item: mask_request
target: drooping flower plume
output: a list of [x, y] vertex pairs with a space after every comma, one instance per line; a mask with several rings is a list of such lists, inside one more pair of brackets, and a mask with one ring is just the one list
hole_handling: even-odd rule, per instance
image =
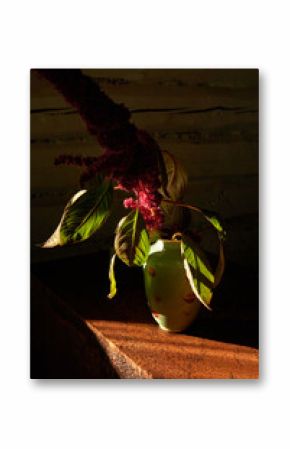
[[130, 111], [123, 105], [115, 103], [103, 92], [95, 81], [78, 70], [62, 69], [44, 69], [39, 71], [43, 76], [53, 83], [71, 105], [77, 109], [91, 134], [95, 135], [104, 152], [100, 157], [89, 157], [65, 155], [61, 155], [55, 160], [55, 164], [76, 165], [83, 168], [80, 180], [82, 184], [100, 172], [112, 178], [117, 184], [116, 188], [133, 193], [134, 197], [127, 198], [124, 202], [124, 206], [128, 208], [138, 208], [143, 216], [148, 229], [160, 228], [163, 221], [163, 216], [160, 206], [161, 197], [158, 191], [160, 187], [160, 175], [159, 171], [160, 149], [157, 143], [147, 132], [139, 130], [130, 121]]

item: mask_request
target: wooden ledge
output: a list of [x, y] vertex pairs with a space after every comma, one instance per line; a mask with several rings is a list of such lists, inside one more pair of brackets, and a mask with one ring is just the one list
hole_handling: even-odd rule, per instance
[[173, 334], [162, 331], [155, 324], [128, 323], [105, 321], [88, 321], [87, 325], [94, 333], [106, 352], [116, 372], [123, 378], [185, 379], [257, 379], [259, 375], [258, 360], [258, 350], [248, 347], [214, 341], [181, 334]]

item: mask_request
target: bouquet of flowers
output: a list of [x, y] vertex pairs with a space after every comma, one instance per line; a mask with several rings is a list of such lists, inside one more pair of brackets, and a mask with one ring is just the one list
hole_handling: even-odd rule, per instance
[[[52, 83], [71, 105], [75, 107], [86, 124], [89, 132], [95, 136], [103, 150], [103, 154], [98, 157], [60, 155], [55, 161], [56, 165], [63, 164], [79, 166], [81, 170], [80, 181], [81, 190], [76, 193], [65, 206], [60, 222], [52, 236], [40, 246], [48, 248], [81, 242], [89, 238], [103, 226], [111, 212], [114, 191], [119, 189], [127, 193], [128, 197], [123, 201], [124, 208], [129, 212], [117, 223], [114, 245], [114, 251], [109, 268], [110, 288], [109, 298], [113, 298], [117, 291], [114, 269], [116, 256], [128, 266], [144, 266], [148, 257], [151, 244], [159, 238], [170, 236], [177, 231], [181, 242], [181, 249], [186, 275], [195, 295], [205, 306], [209, 308], [213, 288], [220, 282], [224, 269], [224, 259], [223, 242], [225, 234], [219, 219], [213, 214], [181, 201], [187, 184], [187, 177], [183, 169], [170, 152], [161, 150], [158, 144], [146, 131], [138, 129], [130, 120], [130, 112], [124, 105], [116, 104], [102, 91], [96, 82], [80, 70], [62, 69], [43, 69], [38, 72]], [[219, 261], [215, 272], [203, 261], [190, 234], [183, 231], [185, 214], [178, 210], [199, 213], [217, 232], [219, 243]], [[206, 277], [207, 283], [201, 282]]]

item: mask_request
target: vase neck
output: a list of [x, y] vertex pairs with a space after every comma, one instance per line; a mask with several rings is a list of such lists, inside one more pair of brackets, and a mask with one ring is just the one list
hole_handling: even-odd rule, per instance
[[157, 252], [165, 252], [163, 251], [170, 252], [175, 252], [180, 253], [180, 241], [174, 240], [168, 240], [158, 239], [151, 247], [149, 255]]

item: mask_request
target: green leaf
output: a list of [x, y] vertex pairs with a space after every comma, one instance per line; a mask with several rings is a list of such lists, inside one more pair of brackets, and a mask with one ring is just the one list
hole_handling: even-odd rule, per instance
[[135, 265], [140, 266], [144, 265], [148, 257], [150, 246], [149, 236], [145, 228], [143, 219], [138, 210], [138, 209], [132, 211], [126, 216], [121, 219], [117, 227], [116, 232], [115, 242], [114, 244], [116, 253], [118, 256], [126, 265], [131, 266]]
[[109, 215], [112, 201], [113, 190], [111, 181], [100, 181], [98, 185], [88, 190], [81, 190], [74, 195], [66, 205], [62, 216], [60, 222], [52, 236], [43, 244], [39, 246], [43, 248], [50, 248], [86, 240], [88, 238], [102, 226]]
[[82, 190], [78, 192], [77, 192], [69, 201], [65, 207], [64, 211], [59, 224], [54, 232], [48, 240], [39, 246], [43, 248], [52, 248], [57, 246], [61, 246], [61, 234], [60, 232], [64, 219], [70, 208], [82, 195], [86, 193], [86, 190]]
[[209, 221], [218, 232], [220, 234], [225, 237], [225, 233], [226, 234], [222, 226], [220, 220], [216, 217], [218, 216], [213, 215], [209, 216], [206, 212], [204, 215], [207, 220], [208, 221]]
[[204, 254], [192, 240], [187, 237], [183, 236], [181, 243], [181, 249], [184, 259], [184, 266], [187, 278], [194, 294], [205, 307], [211, 310], [210, 305], [213, 293], [214, 280], [214, 276], [207, 260]]
[[221, 223], [221, 221], [217, 216], [216, 214], [210, 211], [198, 208], [199, 207], [192, 206], [185, 204], [181, 204], [181, 206], [186, 207], [198, 213], [199, 213], [214, 227], [218, 234], [219, 239], [221, 240], [225, 240], [226, 236], [226, 232], [223, 227]]
[[106, 296], [110, 299], [111, 299], [115, 296], [117, 292], [117, 288], [115, 276], [114, 271], [114, 267], [116, 256], [116, 254], [114, 254], [111, 259], [109, 271], [110, 289], [110, 293]]
[[222, 232], [223, 230], [223, 229], [220, 222], [217, 218], [217, 217], [214, 216], [210, 217], [207, 216], [207, 220], [215, 227], [218, 232]]
[[68, 209], [65, 215], [60, 229], [61, 243], [62, 245], [86, 240], [100, 228], [108, 217], [109, 216], [112, 202], [113, 192], [112, 182], [109, 180], [105, 180], [97, 186], [87, 191], [76, 200]]

